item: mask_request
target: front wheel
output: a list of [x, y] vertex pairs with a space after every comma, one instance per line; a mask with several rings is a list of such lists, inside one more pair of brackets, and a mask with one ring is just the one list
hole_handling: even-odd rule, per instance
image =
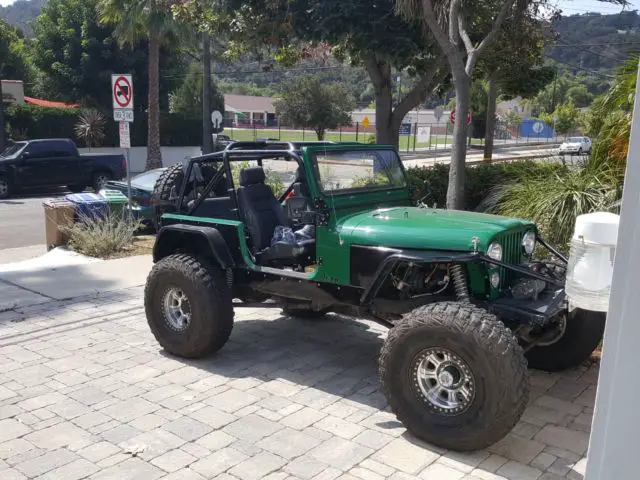
[[199, 358], [213, 353], [221, 348], [227, 341], [232, 331], [234, 315], [231, 292], [224, 274], [220, 268], [202, 259], [186, 254], [175, 254], [162, 259], [153, 268], [147, 280], [145, 291], [145, 310], [150, 329], [161, 346], [170, 353], [187, 358]]
[[529, 391], [527, 366], [522, 350], [512, 333], [492, 314], [468, 304], [446, 302], [421, 307], [408, 314], [391, 329], [381, 351], [379, 369], [382, 388], [392, 410], [409, 431], [417, 437], [444, 448], [459, 451], [483, 449], [504, 437], [518, 422], [527, 404]]
[[8, 179], [0, 176], [0, 199], [4, 199], [9, 198], [9, 197], [11, 193], [11, 185]]
[[606, 313], [578, 309], [565, 313], [557, 318], [559, 330], [558, 336], [539, 344], [526, 352], [529, 367], [550, 372], [555, 372], [578, 366], [583, 362], [588, 359], [601, 342], [604, 334]]

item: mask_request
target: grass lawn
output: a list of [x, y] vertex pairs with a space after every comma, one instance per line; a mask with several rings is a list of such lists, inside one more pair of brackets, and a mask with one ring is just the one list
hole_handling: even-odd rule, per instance
[[[233, 140], [240, 141], [252, 141], [258, 138], [268, 138], [277, 139], [283, 141], [316, 141], [317, 139], [315, 132], [309, 131], [277, 129], [248, 129], [226, 128], [223, 133], [230, 136]], [[374, 135], [370, 133], [359, 133], [357, 136], [355, 132], [327, 132], [325, 139], [331, 141], [357, 141], [365, 143]], [[429, 147], [434, 148], [436, 144], [439, 146], [450, 145], [451, 139], [451, 135], [431, 136], [431, 143], [426, 143], [416, 142], [415, 147], [421, 149]], [[399, 151], [406, 151], [409, 145], [409, 151], [413, 149], [414, 136], [400, 135]], [[472, 139], [473, 144], [481, 144], [481, 139]]]

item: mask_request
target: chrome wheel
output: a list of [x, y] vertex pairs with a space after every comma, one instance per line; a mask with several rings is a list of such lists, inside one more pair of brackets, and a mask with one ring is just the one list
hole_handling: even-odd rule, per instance
[[191, 319], [191, 306], [189, 300], [181, 288], [173, 287], [167, 290], [164, 295], [163, 306], [163, 314], [165, 322], [171, 329], [177, 332], [182, 332], [188, 329]]
[[9, 195], [9, 186], [7, 181], [3, 179], [0, 179], [0, 198], [3, 198]]
[[102, 174], [101, 175], [97, 175], [95, 179], [95, 189], [98, 190], [102, 190], [105, 186], [108, 181], [110, 181], [110, 177], [108, 175]]
[[442, 414], [455, 415], [462, 413], [470, 406], [475, 396], [475, 383], [474, 378], [466, 362], [449, 350], [441, 348], [430, 348], [421, 352], [413, 362], [412, 379], [418, 395], [427, 405], [430, 409]]

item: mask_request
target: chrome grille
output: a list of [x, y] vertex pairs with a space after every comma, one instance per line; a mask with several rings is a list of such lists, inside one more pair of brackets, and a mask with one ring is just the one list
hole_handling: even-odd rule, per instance
[[[517, 265], [521, 263], [523, 254], [522, 247], [522, 239], [525, 231], [518, 231], [516, 232], [508, 232], [498, 237], [497, 239], [503, 248], [503, 262], [508, 264]], [[512, 283], [516, 275], [513, 271], [504, 268], [500, 268], [501, 288], [509, 287]]]

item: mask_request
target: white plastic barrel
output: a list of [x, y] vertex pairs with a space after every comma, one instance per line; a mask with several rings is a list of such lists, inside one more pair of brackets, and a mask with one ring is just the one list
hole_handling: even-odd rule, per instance
[[619, 222], [619, 216], [611, 213], [603, 212], [582, 215], [577, 217], [574, 232], [571, 243], [565, 290], [570, 301], [574, 306], [584, 309], [593, 311], [606, 312], [608, 308]]

